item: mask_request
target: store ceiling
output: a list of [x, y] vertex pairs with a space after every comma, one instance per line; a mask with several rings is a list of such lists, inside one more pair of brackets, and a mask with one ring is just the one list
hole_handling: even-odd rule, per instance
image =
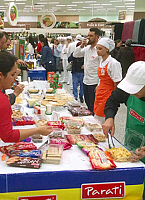
[[[126, 10], [128, 14], [133, 14], [134, 11], [140, 11], [144, 12], [145, 10], [145, 0], [93, 0], [1, 0], [0, 3], [0, 11], [6, 10], [7, 6], [9, 2], [15, 2], [17, 6], [19, 11], [19, 15], [40, 15], [48, 12], [52, 12], [56, 15], [80, 15], [85, 16], [83, 15], [92, 16], [103, 16], [105, 15], [110, 16], [118, 14], [119, 11]], [[34, 6], [34, 12], [31, 12], [32, 3]]]

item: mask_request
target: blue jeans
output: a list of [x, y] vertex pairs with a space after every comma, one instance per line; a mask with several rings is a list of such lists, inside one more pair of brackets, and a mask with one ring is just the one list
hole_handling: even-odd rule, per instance
[[55, 67], [56, 65], [56, 70], [58, 70], [61, 75], [61, 71], [60, 60], [61, 60], [60, 57], [55, 57], [54, 55]]
[[84, 73], [74, 73], [73, 75], [72, 73], [73, 87], [73, 94], [76, 100], [78, 97], [78, 86], [80, 86], [79, 97], [83, 97], [84, 93], [83, 85], [83, 81]]

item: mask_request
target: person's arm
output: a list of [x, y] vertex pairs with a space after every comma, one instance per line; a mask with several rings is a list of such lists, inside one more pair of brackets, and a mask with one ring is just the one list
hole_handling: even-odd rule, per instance
[[12, 93], [8, 95], [9, 97], [10, 104], [13, 105], [15, 103], [16, 97], [14, 93]]
[[22, 129], [18, 130], [20, 131], [20, 138], [19, 139], [20, 141], [26, 138], [35, 134], [38, 134], [46, 136], [50, 134], [53, 130], [51, 126], [49, 126], [45, 125], [47, 126], [42, 126], [37, 128], [27, 129]]
[[125, 105], [127, 101], [130, 94], [127, 93], [123, 91], [118, 88], [116, 88], [112, 93], [110, 96], [107, 100], [107, 102], [106, 102], [104, 111], [106, 120], [105, 121], [102, 125], [103, 131], [106, 137], [108, 136], [109, 129], [110, 131], [111, 129], [111, 135], [113, 136], [115, 131], [114, 118], [118, 110], [118, 107], [119, 109], [121, 103], [125, 103]]
[[57, 52], [60, 53], [62, 52], [62, 46], [60, 45], [58, 45], [56, 49]]
[[43, 66], [45, 64], [46, 64], [48, 53], [48, 52], [47, 48], [43, 47], [42, 52], [42, 57], [41, 58]]
[[73, 60], [73, 52], [68, 58], [68, 62], [74, 61]]
[[85, 48], [81, 48], [81, 46], [77, 46], [79, 47], [76, 47], [74, 52], [73, 53], [73, 57], [77, 57], [75, 58], [80, 57], [84, 57], [85, 53]]

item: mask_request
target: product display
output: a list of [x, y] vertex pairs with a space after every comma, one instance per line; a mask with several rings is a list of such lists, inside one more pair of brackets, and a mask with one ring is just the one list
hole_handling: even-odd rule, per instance
[[131, 153], [126, 149], [121, 147], [117, 148], [113, 148], [109, 149], [106, 150], [110, 152], [113, 159], [114, 160], [118, 162], [125, 162], [130, 160]]

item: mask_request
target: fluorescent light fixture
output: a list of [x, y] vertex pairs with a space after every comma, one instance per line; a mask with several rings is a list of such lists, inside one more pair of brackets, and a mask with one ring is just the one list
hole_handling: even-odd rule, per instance
[[134, 2], [136, 0], [122, 0], [125, 2]]
[[4, 6], [0, 6], [0, 8], [6, 7]]
[[135, 3], [125, 3], [125, 5], [135, 5]]
[[66, 5], [68, 6], [72, 6], [70, 7], [76, 6], [78, 5], [71, 4], [73, 5]]
[[122, 2], [122, 0], [116, 0], [114, 1], [110, 1], [108, 2], [117, 3], [118, 2]]
[[14, 4], [21, 5], [26, 3], [16, 3]]
[[38, 8], [34, 7], [34, 10], [38, 9], [42, 9], [42, 7]]
[[16, 0], [16, 2], [19, 1], [28, 1], [26, 0]]
[[32, 7], [32, 5], [25, 5], [25, 7]]
[[59, 4], [59, 2], [49, 2], [49, 4]]
[[71, 2], [74, 3], [78, 3], [76, 4], [83, 3], [84, 3], [84, 1], [79, 1], [81, 2]]
[[67, 5], [57, 5], [55, 6], [65, 7]]
[[41, 3], [37, 3], [37, 5], [48, 4], [47, 2], [39, 2]]
[[93, 6], [98, 6], [102, 4], [89, 4]]
[[5, 1], [14, 2], [14, 0], [3, 0]]
[[134, 10], [136, 8], [126, 8], [129, 9]]
[[77, 10], [75, 9], [66, 9], [69, 10]]
[[113, 4], [102, 4], [100, 5], [107, 6], [111, 6]]
[[107, 10], [116, 10], [116, 8], [107, 8]]
[[127, 8], [131, 7], [129, 8], [134, 7], [136, 6], [134, 6], [126, 6]]
[[34, 5], [34, 7], [44, 7], [44, 5]]
[[93, 8], [91, 7], [82, 7], [85, 8]]

